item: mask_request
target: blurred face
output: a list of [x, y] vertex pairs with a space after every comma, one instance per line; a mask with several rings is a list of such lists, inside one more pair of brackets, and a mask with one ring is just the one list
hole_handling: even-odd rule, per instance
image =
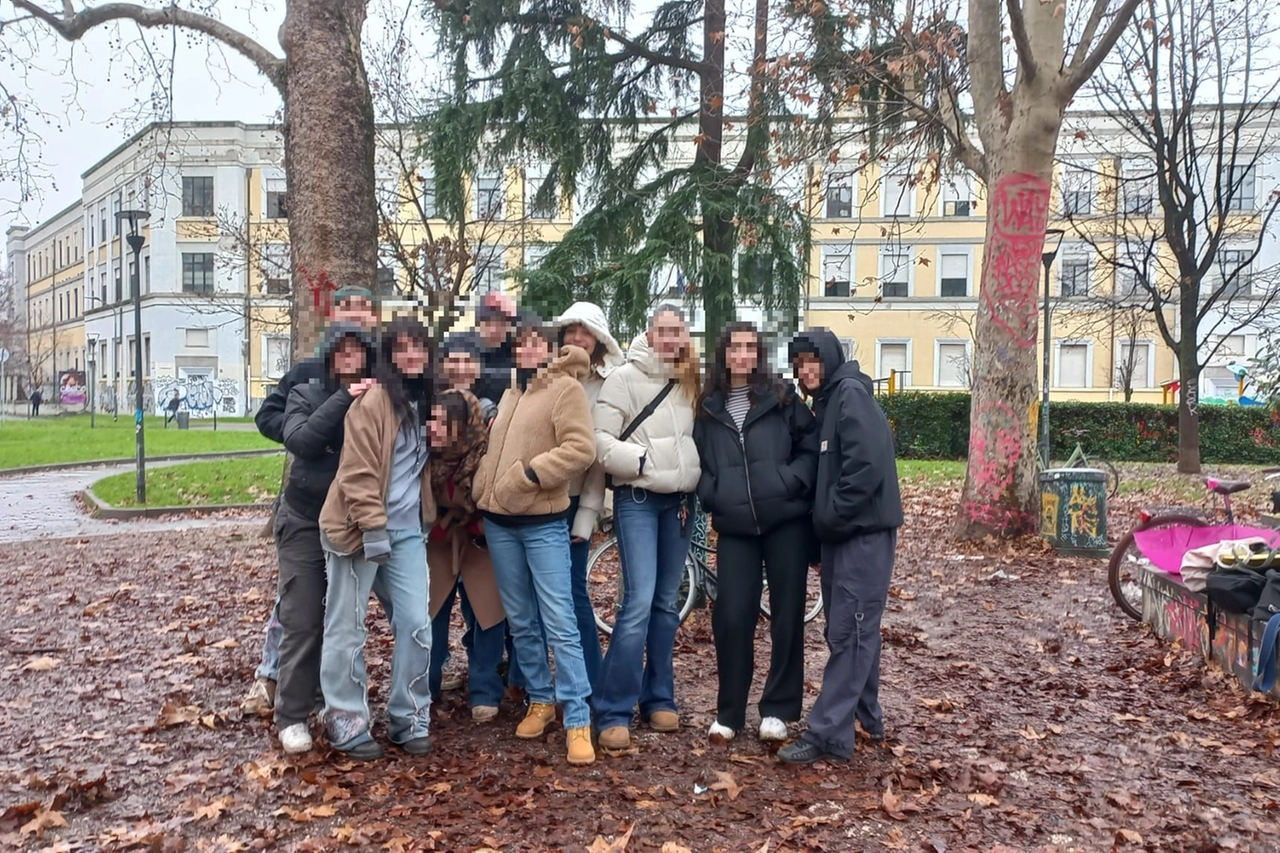
[[393, 345], [392, 358], [393, 364], [404, 376], [417, 378], [422, 375], [428, 366], [429, 355], [425, 346], [408, 335], [399, 335]]
[[431, 446], [436, 449], [441, 449], [449, 446], [454, 436], [450, 429], [446, 412], [443, 406], [433, 406], [428, 425], [429, 436]]
[[649, 344], [663, 361], [669, 364], [679, 362], [690, 345], [690, 337], [689, 332], [682, 318], [676, 313], [668, 311], [656, 315], [651, 322], [648, 334]]
[[364, 347], [357, 341], [349, 337], [344, 338], [332, 355], [332, 368], [334, 373], [339, 376], [356, 376], [361, 374], [365, 371], [367, 357]]
[[797, 356], [794, 362], [795, 375], [802, 388], [806, 391], [811, 393], [821, 389], [823, 378], [823, 365], [821, 361], [815, 354], [806, 353]]
[[470, 390], [479, 377], [481, 370], [479, 360], [470, 353], [463, 351], [449, 353], [442, 362], [444, 376], [450, 387], [459, 390]]
[[538, 369], [550, 362], [552, 355], [551, 343], [535, 333], [526, 333], [517, 339], [515, 349], [515, 356], [516, 366], [521, 369]]
[[331, 318], [333, 322], [343, 322], [356, 324], [366, 329], [372, 329], [377, 327], [379, 318], [372, 300], [362, 296], [346, 297], [337, 303]]
[[737, 331], [732, 333], [725, 353], [727, 369], [731, 378], [737, 380], [743, 380], [749, 378], [757, 365], [759, 348], [758, 339], [755, 333], [748, 331]]
[[585, 325], [576, 323], [565, 327], [563, 331], [563, 344], [576, 346], [585, 350], [589, 355], [593, 354], [599, 342], [593, 334], [589, 331]]
[[505, 319], [490, 319], [479, 324], [479, 332], [483, 342], [488, 347], [500, 346], [508, 338], [513, 324]]

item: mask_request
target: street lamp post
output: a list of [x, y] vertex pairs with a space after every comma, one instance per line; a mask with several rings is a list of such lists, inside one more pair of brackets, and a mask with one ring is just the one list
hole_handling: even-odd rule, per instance
[[87, 345], [87, 357], [89, 406], [91, 417], [91, 429], [96, 428], [95, 393], [95, 387], [97, 382], [96, 361], [96, 356], [99, 338], [95, 335], [88, 335], [86, 339]]
[[149, 212], [142, 210], [122, 210], [117, 213], [118, 220], [127, 224], [126, 241], [132, 251], [134, 261], [130, 277], [133, 301], [135, 334], [134, 372], [135, 378], [135, 423], [137, 479], [136, 484], [136, 500], [139, 506], [146, 503], [144, 436], [144, 403], [140, 273], [140, 253], [146, 240], [141, 231], [141, 224], [149, 218]]
[[1052, 341], [1050, 299], [1051, 269], [1059, 250], [1064, 233], [1063, 229], [1052, 228], [1046, 230], [1042, 260], [1044, 271], [1043, 338], [1043, 362], [1042, 401], [1040, 417], [1040, 449], [1043, 468], [1049, 469], [1050, 447], [1049, 416], [1051, 369], [1051, 345]]

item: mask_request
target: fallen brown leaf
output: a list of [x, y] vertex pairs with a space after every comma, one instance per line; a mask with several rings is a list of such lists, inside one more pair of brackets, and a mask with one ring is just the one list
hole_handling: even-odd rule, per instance
[[40, 656], [28, 660], [20, 669], [24, 671], [49, 671], [54, 669], [61, 663], [61, 659], [56, 657]]
[[724, 790], [731, 801], [735, 800], [742, 791], [742, 786], [738, 785], [730, 773], [723, 771], [713, 771], [718, 780], [708, 787], [711, 790]]
[[67, 826], [67, 822], [59, 812], [51, 810], [40, 810], [32, 820], [22, 826], [20, 830], [22, 835], [34, 835], [38, 838], [43, 838], [45, 830]]
[[901, 798], [893, 792], [892, 787], [888, 787], [882, 795], [882, 806], [887, 815], [894, 820], [904, 821], [908, 818], [901, 812]]
[[968, 795], [968, 800], [979, 806], [986, 807], [993, 807], [998, 805], [998, 799], [990, 795], [981, 793], [972, 793]]
[[669, 841], [664, 843], [661, 849], [661, 853], [693, 853], [693, 851], [689, 848], [672, 841]]
[[1115, 842], [1118, 845], [1124, 843], [1139, 845], [1143, 845], [1143, 837], [1136, 831], [1128, 829], [1121, 829], [1116, 833]]
[[623, 835], [618, 837], [612, 841], [607, 841], [601, 836], [597, 836], [593, 842], [587, 847], [587, 853], [624, 853], [635, 829], [636, 824], [632, 824]]

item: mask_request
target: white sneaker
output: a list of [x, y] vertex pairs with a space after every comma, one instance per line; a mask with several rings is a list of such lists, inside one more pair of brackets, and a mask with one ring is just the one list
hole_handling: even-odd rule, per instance
[[494, 706], [476, 706], [471, 709], [472, 713], [473, 721], [482, 723], [491, 721], [496, 718], [499, 712], [499, 708]]
[[775, 717], [766, 717], [762, 719], [759, 730], [759, 739], [763, 741], [782, 741], [786, 740], [788, 736], [788, 732], [786, 723], [780, 719]]
[[716, 720], [711, 726], [709, 732], [709, 737], [713, 738], [717, 737], [722, 738], [726, 741], [732, 740], [737, 733], [732, 729], [722, 725]]
[[310, 751], [313, 745], [313, 740], [306, 723], [298, 723], [289, 726], [279, 733], [283, 751], [287, 754], [298, 754]]

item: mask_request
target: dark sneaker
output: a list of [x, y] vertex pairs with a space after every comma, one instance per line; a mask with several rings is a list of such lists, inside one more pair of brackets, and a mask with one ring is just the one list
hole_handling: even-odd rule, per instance
[[334, 749], [340, 754], [357, 761], [371, 761], [380, 759], [386, 754], [382, 745], [376, 741], [371, 740], [347, 749]]
[[399, 745], [400, 749], [408, 754], [416, 756], [421, 756], [429, 754], [433, 750], [432, 740], [428, 737], [423, 737], [415, 738]]
[[777, 756], [782, 762], [790, 764], [808, 764], [823, 760], [842, 760], [838, 756], [828, 753], [817, 746], [805, 740], [798, 740], [778, 750]]

